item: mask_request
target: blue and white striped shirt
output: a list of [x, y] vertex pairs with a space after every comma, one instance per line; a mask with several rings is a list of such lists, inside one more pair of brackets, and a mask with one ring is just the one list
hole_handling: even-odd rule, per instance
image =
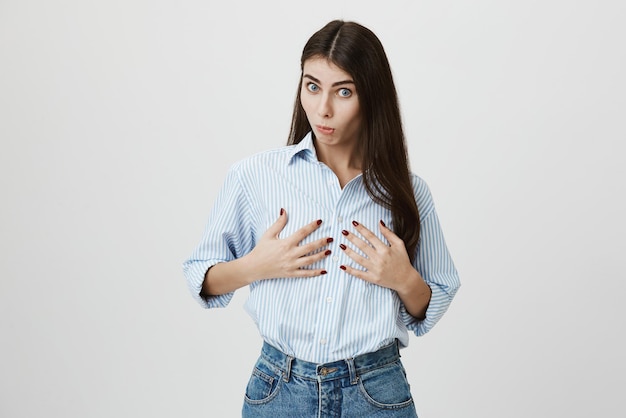
[[349, 275], [338, 266], [355, 264], [339, 247], [340, 243], [351, 246], [341, 233], [343, 229], [356, 233], [351, 220], [356, 220], [386, 242], [377, 226], [381, 219], [393, 230], [390, 211], [374, 202], [367, 194], [360, 174], [341, 189], [337, 176], [326, 165], [318, 161], [310, 132], [299, 144], [262, 152], [242, 160], [231, 167], [211, 211], [203, 237], [188, 260], [183, 263], [183, 271], [192, 294], [205, 308], [226, 307], [234, 293], [207, 297], [200, 296], [205, 273], [213, 265], [241, 257], [251, 251], [260, 237], [277, 219], [281, 208], [285, 208], [290, 218], [280, 237], [286, 237], [313, 220], [323, 219], [322, 225], [302, 243], [325, 237], [333, 237], [334, 241], [328, 245], [333, 254], [311, 267], [326, 269], [328, 274], [312, 278], [284, 278], [258, 281], [251, 284], [245, 307], [265, 341], [287, 354], [306, 361], [322, 363], [348, 358], [376, 350], [398, 338], [402, 348], [408, 346], [409, 330], [419, 336], [429, 331], [446, 311], [460, 285], [457, 272], [447, 249], [429, 189], [424, 181], [413, 173], [412, 180], [421, 220], [421, 232], [414, 265], [432, 290], [432, 297], [424, 320], [418, 320], [409, 314], [395, 291], [375, 285]]

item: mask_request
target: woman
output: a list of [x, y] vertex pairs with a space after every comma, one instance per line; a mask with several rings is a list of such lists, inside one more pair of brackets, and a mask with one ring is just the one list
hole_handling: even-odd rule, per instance
[[287, 146], [248, 157], [232, 167], [212, 209], [203, 238], [191, 257], [184, 264], [184, 272], [193, 295], [206, 308], [226, 306], [237, 289], [249, 285], [251, 290], [245, 308], [255, 322], [265, 343], [246, 390], [242, 416], [275, 417], [351, 416], [416, 417], [414, 405], [398, 350], [408, 345], [408, 330], [419, 336], [429, 331], [446, 311], [459, 286], [458, 276], [445, 243], [427, 184], [410, 171], [396, 92], [384, 48], [373, 32], [357, 23], [334, 20], [316, 32], [305, 45], [301, 60], [302, 72]]

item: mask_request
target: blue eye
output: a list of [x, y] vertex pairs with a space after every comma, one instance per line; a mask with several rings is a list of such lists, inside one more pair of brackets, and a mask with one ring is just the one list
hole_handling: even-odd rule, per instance
[[314, 83], [310, 82], [308, 83], [307, 84], [307, 88], [310, 92], [314, 92], [314, 93], [319, 91], [319, 87]]
[[343, 88], [339, 90], [338, 94], [342, 97], [349, 97], [353, 94], [352, 93], [349, 89]]

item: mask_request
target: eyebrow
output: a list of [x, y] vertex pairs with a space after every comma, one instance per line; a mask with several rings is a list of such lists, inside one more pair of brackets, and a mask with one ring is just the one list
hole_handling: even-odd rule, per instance
[[[339, 81], [332, 84], [331, 87], [334, 87], [346, 84], [354, 84], [354, 81], [352, 80], [342, 80], [344, 81]], [[320, 80], [308, 74], [304, 74], [303, 77], [304, 78], [308, 78], [316, 83], [321, 84]]]

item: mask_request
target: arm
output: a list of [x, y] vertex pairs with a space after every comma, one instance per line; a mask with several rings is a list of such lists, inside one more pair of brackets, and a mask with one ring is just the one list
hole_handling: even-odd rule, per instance
[[300, 242], [320, 226], [321, 221], [316, 221], [304, 226], [285, 239], [279, 239], [279, 235], [287, 223], [287, 213], [282, 209], [278, 220], [257, 238], [254, 232], [259, 225], [252, 213], [258, 198], [254, 194], [250, 193], [241, 177], [240, 165], [235, 165], [229, 171], [212, 208], [202, 239], [192, 254], [183, 264], [183, 272], [192, 295], [204, 308], [224, 307], [231, 301], [234, 291], [256, 280], [284, 277], [307, 277], [324, 274], [323, 270], [303, 268], [325, 257], [329, 253], [318, 250], [329, 243], [328, 239], [320, 239], [301, 246]]
[[361, 279], [396, 291], [407, 311], [412, 316], [419, 319], [424, 319], [431, 297], [431, 289], [411, 263], [403, 241], [381, 221], [379, 227], [381, 233], [389, 243], [389, 246], [382, 241], [366, 227], [353, 220], [353, 224], [358, 232], [364, 237], [366, 241], [347, 231], [343, 231], [343, 235], [363, 253], [364, 257], [344, 245], [340, 246], [348, 256], [366, 270], [362, 270], [347, 266], [340, 267], [350, 274]]
[[183, 273], [191, 294], [201, 306], [206, 308], [225, 307], [233, 297], [233, 293], [224, 293], [217, 296], [211, 296], [203, 292], [204, 283], [209, 270], [215, 265], [228, 262], [243, 256], [252, 250], [252, 240], [253, 220], [248, 209], [250, 207], [248, 194], [240, 180], [239, 169], [236, 164], [230, 169], [210, 211], [202, 238], [190, 256], [183, 264]]
[[425, 319], [426, 314], [432, 294], [432, 290], [424, 280], [418, 271], [411, 266], [411, 268], [407, 273], [405, 282], [403, 286], [399, 287], [396, 291], [407, 311], [412, 317], [421, 320]]
[[400, 298], [406, 311], [402, 315], [407, 327], [420, 336], [430, 330], [446, 311], [459, 286], [458, 277], [451, 259], [447, 251], [437, 219], [436, 213], [432, 211], [424, 219], [420, 246], [414, 266], [410, 261], [403, 241], [381, 222], [379, 226], [381, 233], [390, 244], [387, 245], [368, 229], [354, 220], [353, 224], [358, 232], [366, 241], [347, 231], [343, 232], [344, 236], [366, 256], [363, 256], [344, 245], [340, 246], [352, 260], [365, 269], [363, 270], [347, 266], [340, 267], [348, 273], [363, 280], [394, 290]]
[[209, 268], [205, 274], [201, 292], [201, 296], [205, 297], [221, 295], [231, 293], [238, 289], [250, 284], [254, 279], [254, 270], [247, 261], [245, 255], [244, 257], [228, 262], [219, 263]]
[[434, 209], [423, 217], [421, 225], [420, 241], [414, 262], [414, 266], [420, 273], [431, 289], [431, 297], [424, 319], [419, 321], [408, 316], [404, 318], [408, 328], [418, 335], [422, 335], [431, 330], [446, 312], [461, 285], [458, 274], [446, 244], [436, 211]]
[[216, 264], [206, 272], [201, 292], [202, 296], [211, 296], [227, 294], [258, 280], [286, 277], [311, 277], [326, 274], [325, 270], [303, 268], [328, 256], [330, 251], [318, 251], [332, 241], [332, 238], [323, 238], [302, 246], [298, 244], [321, 225], [321, 220], [315, 221], [301, 228], [292, 235], [284, 239], [280, 239], [279, 235], [287, 223], [287, 213], [282, 209], [278, 220], [263, 234], [258, 243], [251, 252], [240, 258], [227, 262]]

